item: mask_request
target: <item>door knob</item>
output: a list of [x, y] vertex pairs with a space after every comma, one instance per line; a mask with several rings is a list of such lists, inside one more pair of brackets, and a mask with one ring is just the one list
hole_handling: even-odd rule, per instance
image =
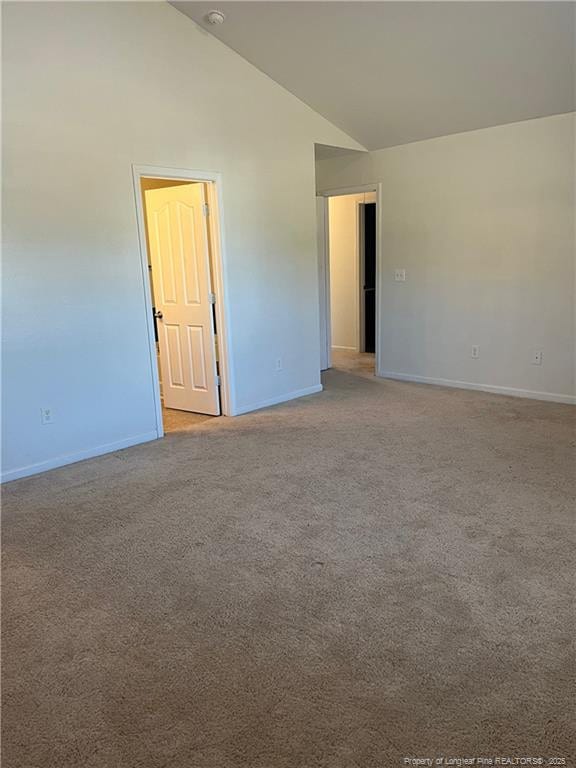
[[163, 317], [163, 313], [160, 311], [155, 311], [154, 313], [154, 317], [157, 319], [162, 319]]

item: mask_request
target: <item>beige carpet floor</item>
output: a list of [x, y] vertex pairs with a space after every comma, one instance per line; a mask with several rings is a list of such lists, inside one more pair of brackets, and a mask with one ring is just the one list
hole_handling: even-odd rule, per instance
[[404, 757], [536, 756], [573, 758], [573, 614], [574, 410], [568, 406], [374, 379], [349, 363], [326, 374], [323, 393], [235, 419], [214, 418], [150, 443], [7, 485], [3, 497], [4, 596], [3, 617], [3, 747], [5, 768], [382, 768], [404, 765]]

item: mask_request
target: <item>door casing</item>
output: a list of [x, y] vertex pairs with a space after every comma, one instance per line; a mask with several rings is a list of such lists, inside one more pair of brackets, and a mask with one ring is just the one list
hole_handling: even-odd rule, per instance
[[164, 435], [159, 377], [152, 311], [153, 303], [149, 276], [146, 240], [146, 228], [141, 183], [141, 178], [154, 178], [166, 180], [198, 182], [206, 182], [209, 209], [208, 224], [212, 248], [214, 283], [213, 288], [216, 298], [215, 312], [218, 331], [220, 390], [222, 415], [233, 416], [235, 412], [233, 377], [230, 364], [231, 337], [229, 323], [229, 309], [225, 287], [226, 277], [223, 217], [222, 206], [222, 178], [220, 173], [188, 169], [179, 169], [142, 165], [132, 165], [132, 172], [136, 207], [143, 291], [146, 310], [145, 317], [149, 346], [150, 373], [154, 399], [157, 434], [159, 438]]
[[328, 230], [328, 211], [327, 200], [321, 196], [316, 196], [317, 245], [319, 292], [319, 319], [320, 341], [320, 371], [326, 370], [331, 367], [331, 347], [330, 343], [331, 331], [329, 259], [326, 258], [326, 252], [329, 235]]
[[[381, 204], [382, 190], [382, 183], [375, 183], [350, 187], [321, 190], [317, 191], [317, 197], [324, 197], [324, 211], [325, 231], [328, 231], [329, 211], [329, 197], [371, 192], [375, 192], [376, 196], [376, 263], [375, 296], [375, 372], [378, 377], [382, 369], [380, 363], [380, 297], [382, 293], [382, 281], [383, 277], [382, 260], [382, 208]], [[321, 357], [330, 361], [331, 344], [330, 331], [330, 302], [323, 299], [320, 293], [320, 311], [326, 318], [326, 322], [321, 323], [321, 332], [324, 337], [320, 339], [321, 351]], [[324, 250], [320, 252], [319, 257], [324, 263], [319, 266], [319, 271], [326, 276], [327, 284], [326, 295], [330, 296], [330, 275], [329, 266], [330, 262], [329, 237], [324, 237]]]

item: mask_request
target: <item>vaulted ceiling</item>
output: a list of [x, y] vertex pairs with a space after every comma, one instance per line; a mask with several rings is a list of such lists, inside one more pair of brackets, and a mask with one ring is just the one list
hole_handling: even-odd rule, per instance
[[[243, 2], [193, 2], [174, 0], [173, 5], [367, 148], [376, 149], [459, 132], [575, 110], [575, 4], [571, 2]], [[221, 25], [207, 24], [206, 13], [215, 8], [224, 11], [227, 20]]]

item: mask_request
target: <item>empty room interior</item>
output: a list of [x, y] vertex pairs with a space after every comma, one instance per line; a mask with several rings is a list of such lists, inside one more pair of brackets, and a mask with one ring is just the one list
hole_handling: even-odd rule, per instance
[[574, 765], [574, 564], [576, 352], [575, 271], [576, 11], [575, 2], [347, 2], [46, 1], [2, 2], [2, 759], [8, 768], [377, 768], [432, 766]]

